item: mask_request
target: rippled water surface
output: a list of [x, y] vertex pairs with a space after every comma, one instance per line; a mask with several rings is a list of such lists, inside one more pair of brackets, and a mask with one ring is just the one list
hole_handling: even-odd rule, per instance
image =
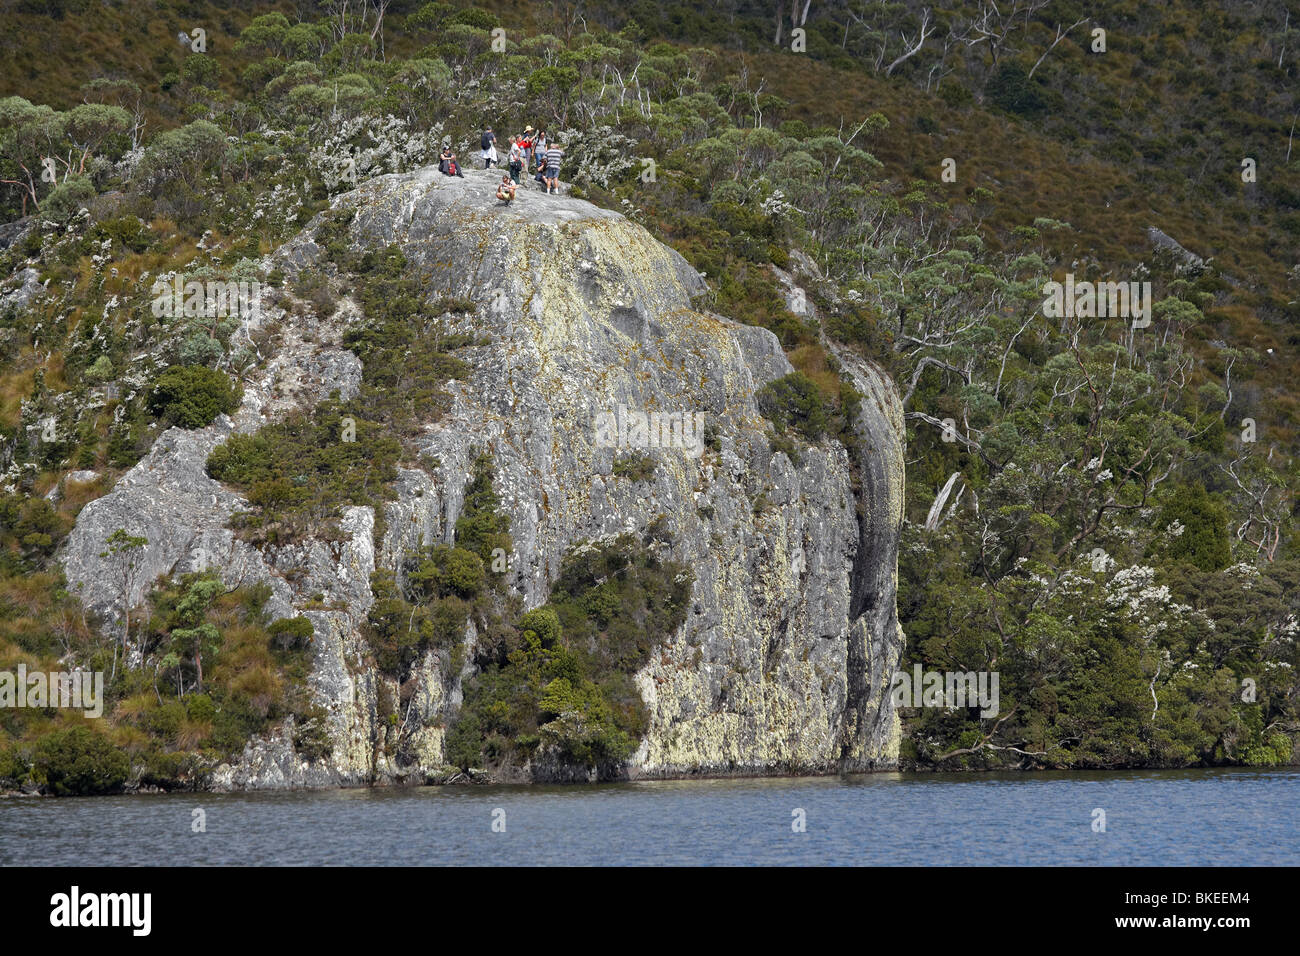
[[[1223, 865], [1300, 864], [1300, 770], [1199, 770], [1189, 771], [956, 775], [886, 774], [831, 778], [664, 781], [564, 787], [456, 787], [242, 794], [187, 794], [71, 799], [0, 799], [0, 862], [7, 865], [276, 864], [298, 865], [805, 864], [871, 865], [984, 864]], [[196, 808], [204, 811], [206, 832], [192, 832]], [[1105, 833], [1094, 830], [1097, 809], [1105, 811]], [[793, 832], [800, 809], [807, 831]], [[493, 832], [493, 821], [504, 818], [505, 832]]]

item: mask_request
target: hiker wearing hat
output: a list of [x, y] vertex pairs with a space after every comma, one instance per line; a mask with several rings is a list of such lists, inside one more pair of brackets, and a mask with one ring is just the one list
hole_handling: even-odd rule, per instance
[[529, 169], [532, 161], [533, 144], [535, 131], [531, 125], [526, 126], [523, 134], [519, 139], [523, 161], [523, 169]]
[[496, 137], [491, 127], [487, 126], [481, 136], [481, 157], [484, 163], [484, 169], [490, 168], [498, 159], [495, 144]]

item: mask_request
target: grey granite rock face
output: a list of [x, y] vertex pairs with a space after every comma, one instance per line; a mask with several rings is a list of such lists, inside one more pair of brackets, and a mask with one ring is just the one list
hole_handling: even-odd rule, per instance
[[[620, 215], [571, 198], [528, 191], [507, 207], [491, 196], [498, 174], [467, 170], [463, 180], [427, 170], [375, 179], [337, 201], [357, 210], [351, 233], [359, 246], [397, 242], [414, 267], [432, 277], [433, 294], [472, 298], [479, 308], [459, 326], [485, 343], [458, 352], [474, 371], [449, 387], [453, 405], [419, 440], [437, 468], [401, 471], [382, 540], [370, 545], [370, 509], [351, 508], [343, 526], [351, 535], [341, 550], [316, 541], [264, 554], [234, 539], [224, 525], [242, 499], [203, 474], [205, 456], [231, 429], [250, 430], [288, 409], [280, 387], [288, 367], [313, 370], [297, 403], [307, 407], [334, 387], [356, 390], [356, 368], [339, 354], [338, 334], [357, 315], [349, 302], [305, 340], [291, 337], [247, 389], [237, 415], [198, 432], [169, 431], [112, 492], [84, 508], [63, 559], [69, 575], [92, 607], [111, 613], [117, 605], [100, 552], [103, 538], [118, 525], [150, 537], [144, 564], [151, 575], [189, 569], [195, 547], [230, 580], [270, 580], [277, 614], [290, 614], [321, 592], [329, 609], [307, 611], [316, 626], [314, 693], [329, 713], [334, 755], [310, 764], [293, 752], [290, 729], [250, 746], [241, 761], [217, 773], [218, 788], [338, 785], [434, 778], [442, 768], [444, 727], [456, 716], [469, 666], [454, 673], [448, 655], [428, 654], [415, 671], [411, 712], [394, 728], [377, 714], [384, 678], [366, 665], [358, 625], [370, 607], [369, 570], [395, 567], [406, 550], [451, 539], [476, 451], [493, 454], [495, 487], [512, 521], [508, 581], [532, 608], [544, 602], [565, 553], [576, 544], [662, 523], [673, 534], [672, 557], [693, 569], [695, 582], [686, 623], [666, 635], [635, 679], [650, 713], [650, 728], [626, 769], [629, 777], [741, 773], [812, 773], [892, 767], [897, 759], [898, 723], [886, 693], [903, 644], [895, 607], [897, 538], [902, 515], [902, 416], [894, 383], [868, 363], [844, 353], [838, 358], [864, 398], [858, 418], [858, 460], [835, 441], [802, 450], [797, 464], [770, 447], [754, 395], [764, 383], [793, 371], [773, 334], [695, 308], [704, 281], [680, 256]], [[711, 446], [606, 447], [598, 415], [628, 411], [702, 414]], [[273, 264], [290, 275], [321, 267], [311, 228], [276, 252]], [[644, 482], [614, 475], [614, 460], [634, 450], [653, 456], [655, 471]], [[573, 778], [572, 771], [538, 762], [533, 778]]]
[[10, 310], [21, 311], [29, 308], [38, 296], [44, 292], [44, 287], [39, 279], [39, 274], [36, 269], [27, 266], [16, 275], [19, 281], [14, 288], [0, 294], [0, 314]]
[[1206, 260], [1185, 248], [1181, 244], [1158, 228], [1150, 225], [1147, 230], [1148, 239], [1154, 249], [1167, 251], [1176, 259], [1182, 271], [1199, 272], [1207, 265]]

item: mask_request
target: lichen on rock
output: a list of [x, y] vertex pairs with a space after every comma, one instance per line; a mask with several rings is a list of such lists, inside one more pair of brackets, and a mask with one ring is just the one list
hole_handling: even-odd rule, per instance
[[[306, 613], [316, 629], [312, 692], [327, 715], [333, 753], [312, 762], [293, 751], [291, 727], [249, 745], [241, 760], [216, 772], [218, 789], [326, 786], [436, 779], [445, 768], [444, 736], [473, 668], [430, 650], [414, 668], [411, 714], [395, 729], [378, 711], [384, 677], [368, 663], [360, 630], [371, 602], [369, 571], [396, 568], [406, 552], [453, 539], [473, 461], [481, 450], [493, 457], [493, 483], [515, 540], [505, 579], [528, 610], [544, 603], [566, 552], [584, 542], [659, 525], [670, 532], [672, 558], [693, 570], [694, 586], [685, 623], [665, 635], [635, 679], [649, 714], [649, 728], [623, 771], [630, 777], [755, 773], [816, 773], [893, 767], [898, 753], [898, 721], [886, 693], [903, 644], [894, 601], [903, 480], [901, 408], [892, 381], [869, 363], [845, 353], [837, 357], [861, 399], [853, 450], [829, 439], [801, 450], [797, 461], [772, 448], [754, 396], [764, 384], [793, 372], [775, 335], [695, 307], [705, 282], [681, 256], [621, 215], [566, 196], [527, 192], [507, 206], [491, 195], [496, 175], [468, 169], [463, 180], [430, 169], [378, 177], [335, 201], [356, 211], [347, 235], [357, 247], [397, 245], [434, 296], [473, 300], [476, 309], [453, 319], [452, 331], [472, 334], [476, 344], [458, 351], [473, 373], [445, 385], [451, 404], [415, 439], [428, 469], [401, 468], [376, 541], [374, 510], [356, 506], [340, 517], [346, 540], [260, 549], [236, 538], [227, 525], [244, 500], [205, 474], [206, 455], [232, 431], [251, 431], [293, 407], [272, 384], [294, 369], [302, 382], [298, 406], [357, 388], [359, 362], [337, 343], [352, 314], [343, 307], [308, 339], [290, 332], [245, 386], [244, 407], [203, 430], [170, 429], [112, 491], [84, 508], [62, 558], [69, 578], [93, 610], [115, 613], [101, 542], [117, 526], [148, 537], [143, 560], [149, 578], [191, 569], [196, 548], [230, 581], [269, 581], [276, 615]], [[702, 413], [712, 440], [697, 456], [680, 447], [619, 448], [597, 441], [596, 418], [620, 408], [647, 413]], [[291, 277], [324, 268], [316, 221], [273, 255], [270, 265]], [[653, 468], [635, 478], [615, 473], [615, 460], [631, 451], [652, 457]], [[572, 778], [572, 773], [538, 762], [533, 778]], [[477, 636], [470, 621], [463, 644], [471, 649]]]

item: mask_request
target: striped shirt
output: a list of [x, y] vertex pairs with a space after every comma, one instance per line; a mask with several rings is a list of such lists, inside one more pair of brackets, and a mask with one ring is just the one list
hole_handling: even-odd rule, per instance
[[558, 148], [552, 147], [545, 152], [546, 166], [548, 171], [560, 169], [562, 153]]

